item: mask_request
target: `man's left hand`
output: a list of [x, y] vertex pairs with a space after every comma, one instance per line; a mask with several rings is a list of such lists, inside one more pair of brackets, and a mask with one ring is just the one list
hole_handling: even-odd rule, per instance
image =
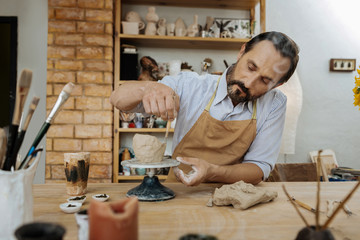
[[191, 166], [192, 170], [187, 174], [185, 174], [182, 170], [177, 167], [173, 168], [175, 175], [177, 178], [179, 180], [184, 184], [188, 186], [196, 186], [200, 184], [201, 183], [206, 181], [211, 164], [206, 161], [202, 159], [196, 158], [182, 157], [178, 157], [175, 159], [184, 164]]

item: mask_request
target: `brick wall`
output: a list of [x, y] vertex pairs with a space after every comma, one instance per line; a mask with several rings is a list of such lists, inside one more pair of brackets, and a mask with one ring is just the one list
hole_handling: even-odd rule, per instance
[[91, 151], [89, 182], [111, 182], [112, 172], [112, 132], [113, 114], [112, 107], [108, 100], [112, 90], [113, 78], [113, 0], [48, 0], [48, 48], [47, 81], [47, 114], [51, 110], [59, 94], [66, 83], [73, 82], [76, 86], [73, 92], [47, 133], [46, 148], [46, 182], [63, 182], [65, 178], [63, 162], [63, 153], [68, 152]]

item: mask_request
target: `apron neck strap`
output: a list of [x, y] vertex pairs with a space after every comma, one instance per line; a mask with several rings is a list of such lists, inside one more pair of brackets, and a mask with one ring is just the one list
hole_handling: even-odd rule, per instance
[[213, 102], [213, 101], [215, 98], [218, 87], [221, 77], [219, 77], [217, 81], [216, 89], [215, 90], [212, 96], [205, 109], [205, 110], [209, 112], [211, 106]]

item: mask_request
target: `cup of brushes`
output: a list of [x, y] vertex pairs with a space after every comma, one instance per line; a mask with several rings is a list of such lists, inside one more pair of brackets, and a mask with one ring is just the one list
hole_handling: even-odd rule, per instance
[[38, 145], [48, 130], [59, 111], [69, 97], [74, 87], [74, 83], [69, 83], [65, 85], [49, 115], [39, 131], [26, 155], [21, 162], [17, 162], [19, 151], [21, 147], [28, 127], [34, 112], [39, 102], [39, 97], [33, 97], [26, 114], [24, 114], [24, 106], [30, 88], [32, 77], [32, 70], [24, 69], [17, 84], [14, 112], [8, 135], [8, 137], [3, 129], [0, 129], [0, 181], [3, 185], [0, 189], [0, 211], [2, 215], [0, 219], [0, 239], [13, 239], [14, 230], [22, 224], [33, 220], [33, 208], [32, 185], [35, 173], [41, 154], [42, 149], [37, 149]]

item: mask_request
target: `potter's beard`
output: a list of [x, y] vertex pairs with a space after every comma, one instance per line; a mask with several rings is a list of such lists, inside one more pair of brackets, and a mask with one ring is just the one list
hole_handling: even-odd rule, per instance
[[[235, 106], [240, 103], [254, 100], [259, 97], [257, 96], [251, 95], [251, 94], [248, 88], [246, 88], [243, 82], [239, 80], [233, 80], [234, 76], [234, 71], [236, 67], [237, 63], [229, 67], [226, 78], [227, 78], [227, 89], [228, 95], [232, 101], [234, 105]], [[240, 91], [238, 88], [234, 89], [233, 86], [236, 85], [242, 90]], [[245, 96], [241, 96], [241, 91], [245, 94]]]

